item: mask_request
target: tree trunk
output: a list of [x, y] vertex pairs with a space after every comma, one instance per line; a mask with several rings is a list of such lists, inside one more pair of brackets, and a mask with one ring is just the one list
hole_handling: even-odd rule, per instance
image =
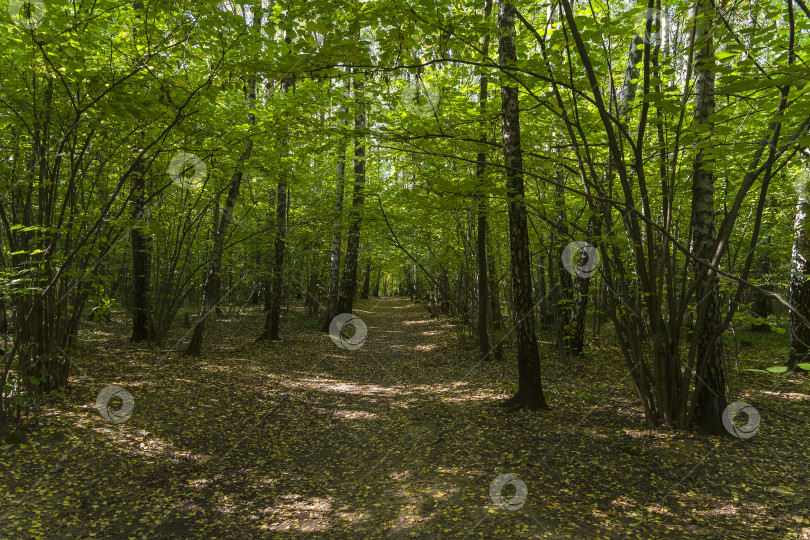
[[459, 317], [463, 327], [469, 326], [469, 281], [469, 277], [466, 271], [466, 264], [460, 270], [458, 284], [458, 301]]
[[[335, 200], [333, 214], [333, 226], [331, 243], [329, 277], [327, 303], [324, 318], [321, 329], [322, 332], [328, 332], [330, 324], [333, 318], [340, 313], [338, 310], [339, 296], [342, 231], [342, 225], [346, 156], [346, 147], [345, 138], [342, 138], [338, 150], [336, 178]], [[351, 79], [347, 79], [344, 95], [348, 92]], [[348, 120], [344, 118], [341, 122], [343, 127], [347, 126]], [[347, 112], [346, 108], [342, 107], [343, 114]]]
[[538, 297], [540, 298], [538, 310], [540, 319], [539, 326], [542, 329], [548, 330], [552, 327], [550, 325], [553, 321], [548, 302], [548, 287], [545, 275], [546, 270], [545, 265], [544, 247], [540, 248], [540, 263], [537, 264], [538, 271], [537, 276], [537, 284], [536, 288]]
[[[352, 313], [354, 298], [357, 286], [357, 271], [362, 215], [362, 209], [364, 202], [365, 168], [365, 152], [364, 133], [366, 129], [366, 122], [365, 105], [362, 100], [363, 83], [357, 79], [354, 83], [354, 95], [358, 110], [355, 120], [355, 129], [358, 136], [355, 140], [354, 165], [354, 183], [352, 207], [350, 213], [346, 255], [339, 296], [338, 313]], [[357, 73], [356, 67], [352, 72]]]
[[312, 258], [309, 274], [306, 287], [305, 304], [308, 315], [312, 316], [317, 314], [320, 305], [318, 292], [320, 273], [318, 266], [319, 253], [320, 249], [320, 242], [316, 242], [313, 246], [315, 254]]
[[488, 282], [489, 310], [488, 322], [491, 330], [492, 339], [495, 343], [493, 351], [495, 360], [501, 360], [503, 357], [503, 337], [501, 336], [502, 322], [501, 302], [498, 282], [499, 281], [496, 269], [496, 257], [492, 239], [492, 227], [487, 219], [486, 245]]
[[[692, 209], [693, 253], [695, 257], [709, 261], [713, 260], [713, 246], [715, 242], [714, 211], [714, 159], [711, 152], [711, 140], [714, 123], [709, 119], [715, 109], [715, 97], [714, 49], [711, 33], [714, 10], [709, 0], [697, 0], [695, 11], [696, 28], [695, 39], [695, 64], [696, 76], [694, 106], [696, 124], [709, 126], [708, 134], [698, 141], [694, 163], [692, 193]], [[720, 311], [717, 275], [695, 263], [697, 317], [696, 368], [696, 409], [695, 420], [698, 427], [707, 433], [720, 434], [725, 432], [721, 415], [726, 407], [725, 384], [722, 362], [722, 343], [719, 335]]]
[[270, 296], [269, 308], [266, 315], [265, 327], [263, 332], [258, 339], [262, 340], [281, 341], [279, 331], [281, 306], [284, 295], [283, 269], [285, 253], [285, 243], [287, 216], [287, 200], [288, 196], [287, 185], [282, 176], [278, 183], [276, 201], [277, 205], [276, 214], [276, 229], [271, 287], [269, 292]]
[[[771, 297], [760, 294], [756, 294], [753, 303], [752, 310], [755, 317], [763, 319], [762, 322], [752, 324], [752, 331], [756, 332], [767, 333], [771, 331], [771, 327], [766, 318], [773, 314]], [[768, 253], [764, 253], [759, 257], [758, 272], [760, 279], [765, 279], [770, 271], [771, 267], [770, 257]], [[772, 291], [773, 287], [767, 283], [763, 283], [760, 287], [765, 290]]]
[[378, 270], [374, 288], [373, 292], [373, 296], [375, 297], [379, 297], [380, 287], [381, 270], [381, 266], [378, 266]]
[[[476, 175], [478, 180], [477, 201], [477, 224], [476, 255], [478, 294], [478, 313], [477, 330], [479, 351], [483, 360], [490, 359], [490, 347], [488, 329], [489, 291], [489, 280], [487, 264], [487, 240], [488, 212], [487, 201], [484, 191], [486, 166], [486, 152], [483, 145], [482, 150], [477, 154]], [[481, 117], [479, 128], [481, 132], [481, 142], [485, 145], [487, 141], [486, 132], [486, 104], [488, 97], [488, 78], [482, 73], [480, 78], [479, 93], [479, 113]], [[487, 58], [489, 53], [490, 34], [483, 36], [482, 53], [483, 58]], [[484, 13], [484, 20], [490, 19], [492, 8], [492, 0], [485, 0]]]
[[[194, 328], [192, 337], [185, 352], [186, 355], [197, 356], [201, 354], [205, 325], [209, 312], [216, 307], [212, 300], [217, 294], [224, 245], [230, 223], [232, 219], [234, 206], [239, 195], [244, 165], [251, 155], [253, 144], [252, 139], [248, 138], [245, 144], [245, 149], [239, 159], [239, 166], [233, 174], [226, 201], [214, 240], [211, 265], [203, 286], [203, 292], [196, 324]], [[254, 106], [256, 81], [251, 77], [249, 84], [248, 107], [248, 124], [255, 125], [255, 116], [252, 111]]]
[[138, 159], [132, 174], [132, 219], [138, 224], [130, 230], [133, 276], [132, 298], [133, 314], [133, 325], [131, 337], [132, 342], [154, 341], [155, 337], [155, 330], [152, 317], [149, 299], [150, 289], [151, 253], [151, 242], [149, 236], [143, 233], [143, 228], [147, 223], [145, 204], [145, 189], [146, 185], [145, 164], [141, 158]]
[[[793, 239], [791, 273], [789, 284], [789, 292], [790, 302], [799, 312], [803, 317], [810, 317], [810, 181], [810, 171], [802, 171], [798, 182], [799, 198], [794, 223], [794, 235]], [[810, 350], [810, 330], [791, 310], [790, 317], [790, 345], [788, 366], [792, 369], [799, 363], [807, 363]]]
[[362, 299], [368, 299], [370, 290], [370, 282], [371, 262], [369, 257], [366, 262], [365, 276], [364, 279], [362, 291], [360, 297]]
[[[273, 276], [272, 271], [272, 265], [266, 265], [268, 270], [265, 276], [264, 282], [262, 286], [264, 300], [263, 305], [263, 309], [265, 313], [270, 311], [272, 300], [272, 296], [271, 292]], [[276, 191], [270, 191], [269, 195], [268, 208], [266, 214], [268, 229], [275, 230], [276, 225], [275, 220]], [[272, 255], [268, 255], [269, 260]]]
[[[509, 407], [525, 407], [533, 409], [547, 408], [542, 386], [538, 346], [535, 334], [528, 232], [524, 193], [522, 154], [520, 136], [518, 92], [517, 86], [501, 85], [503, 147], [508, 206], [511, 261], [518, 355], [518, 392], [504, 403]], [[499, 0], [498, 22], [500, 63], [505, 66], [516, 62], [514, 17], [516, 8], [506, 0]]]
[[[478, 314], [477, 329], [479, 349], [482, 359], [489, 359], [490, 347], [488, 329], [489, 293], [489, 278], [487, 270], [486, 236], [487, 230], [487, 217], [488, 211], [485, 197], [480, 194], [478, 204], [477, 234], [476, 245], [476, 260], [478, 272]], [[483, 160], [484, 156], [483, 152], [478, 155], [479, 178], [483, 176]]]
[[[267, 310], [264, 329], [257, 341], [267, 340], [274, 341], [281, 341], [279, 332], [281, 308], [286, 289], [283, 278], [284, 273], [285, 243], [287, 220], [289, 209], [288, 190], [286, 180], [287, 169], [282, 168], [280, 172], [276, 196], [276, 208], [274, 254], [272, 265], [271, 280], [268, 290]], [[281, 83], [281, 93], [287, 93], [295, 76], [292, 74], [285, 77]], [[281, 141], [282, 153], [285, 154], [289, 151], [288, 146], [289, 128], [285, 126], [285, 132]], [[292, 41], [288, 34], [284, 39], [288, 44]]]
[[403, 266], [404, 276], [404, 285], [405, 289], [403, 295], [408, 295], [410, 298], [410, 300], [414, 300], [414, 293], [411, 275], [408, 265]]
[[[214, 306], [216, 306], [216, 310], [219, 311], [220, 291], [220, 283], [221, 281], [219, 273], [213, 277], [213, 282], [211, 286], [212, 295], [209, 301]], [[214, 200], [213, 210], [212, 231], [212, 238], [216, 238], [218, 225], [220, 218], [220, 198], [218, 193]]]
[[[567, 340], [566, 342], [567, 354], [570, 356], [577, 356], [581, 355], [584, 349], [585, 320], [587, 313], [587, 308], [589, 296], [589, 290], [590, 278], [576, 274], [573, 278], [573, 284], [572, 297], [573, 303], [567, 330], [566, 335]], [[581, 268], [588, 263], [587, 256], [584, 251], [580, 251], [578, 266]]]
[[555, 189], [555, 203], [557, 207], [557, 214], [555, 230], [553, 235], [555, 247], [556, 260], [561, 262], [556, 266], [559, 286], [555, 292], [554, 298], [555, 302], [555, 331], [557, 348], [565, 362], [570, 353], [569, 347], [570, 343], [570, 323], [573, 311], [573, 277], [562, 262], [565, 258], [564, 254], [569, 233], [565, 202], [565, 178], [558, 170], [555, 175], [557, 182]]

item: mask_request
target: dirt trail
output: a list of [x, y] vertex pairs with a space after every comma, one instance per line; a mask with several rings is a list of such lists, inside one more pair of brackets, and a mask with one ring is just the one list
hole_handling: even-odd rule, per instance
[[[211, 323], [203, 357], [191, 358], [131, 345], [126, 338], [129, 329], [123, 320], [85, 332], [80, 356], [86, 375], [76, 377], [68, 400], [46, 406], [43, 427], [30, 434], [27, 444], [9, 445], [0, 456], [0, 518], [0, 538], [351, 538], [643, 538], [723, 537], [772, 539], [775, 530], [794, 531], [806, 514], [806, 471], [785, 466], [780, 456], [804, 455], [794, 422], [772, 415], [753, 443], [647, 430], [618, 350], [603, 348], [564, 363], [552, 359], [551, 344], [541, 343], [544, 383], [551, 411], [506, 413], [497, 404], [515, 389], [514, 351], [507, 348], [504, 362], [479, 362], [474, 342], [459, 343], [455, 327], [447, 320], [429, 318], [424, 308], [405, 299], [385, 298], [357, 302], [355, 313], [367, 326], [366, 340], [355, 351], [339, 347], [298, 309], [285, 318], [281, 343], [253, 342], [263, 326], [263, 313], [256, 311]], [[103, 420], [93, 406], [100, 389], [113, 383], [130, 391], [135, 401], [134, 415], [122, 424]], [[499, 474], [515, 474], [526, 487], [525, 506], [514, 512], [495, 507], [489, 489]], [[763, 395], [796, 417], [808, 416], [806, 409]]]
[[[351, 351], [336, 346], [328, 336], [303, 334], [269, 346], [271, 362], [245, 366], [267, 382], [262, 391], [264, 414], [254, 413], [258, 420], [224, 462], [219, 490], [230, 493], [232, 503], [238, 507], [243, 528], [261, 527], [274, 532], [288, 531], [295, 537], [307, 532], [321, 537], [403, 537], [434, 520], [437, 507], [459, 489], [453, 478], [464, 470], [467, 484], [472, 474], [481, 484], [472, 496], [478, 506], [485, 503], [486, 489], [491, 479], [460, 437], [465, 428], [458, 425], [459, 407], [474, 401], [464, 384], [457, 382], [475, 363], [459, 364], [457, 347], [451, 347], [453, 327], [446, 321], [429, 319], [424, 309], [405, 300], [388, 298], [360, 303], [354, 313], [367, 325], [367, 336], [361, 347]], [[429, 526], [436, 535], [449, 524]], [[247, 425], [242, 419], [238, 431]]]
[[[480, 506], [490, 479], [466, 443], [459, 439], [465, 428], [458, 425], [459, 407], [475, 401], [461, 378], [476, 363], [459, 361], [457, 346], [451, 346], [453, 327], [448, 322], [429, 318], [424, 308], [403, 299], [385, 299], [363, 303], [354, 312], [368, 327], [367, 339], [358, 350], [343, 350], [330, 343], [314, 367], [306, 367], [310, 359], [300, 356], [299, 379], [287, 382], [295, 387], [295, 396], [281, 409], [277, 419], [288, 418], [284, 432], [291, 442], [285, 445], [283, 459], [296, 481], [289, 486], [296, 495], [296, 503], [284, 506], [272, 528], [280, 531], [288, 527], [326, 537], [368, 535], [372, 537], [404, 537], [433, 522], [427, 529], [438, 535], [449, 523], [435, 510], [459, 488], [453, 477], [464, 471], [466, 476], [479, 476], [481, 487], [473, 497]], [[300, 449], [291, 441], [306, 440]], [[461, 532], [460, 523], [455, 523], [454, 532]]]

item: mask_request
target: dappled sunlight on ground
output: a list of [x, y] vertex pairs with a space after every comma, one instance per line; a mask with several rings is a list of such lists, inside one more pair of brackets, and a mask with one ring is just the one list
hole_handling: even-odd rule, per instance
[[433, 331], [429, 331], [421, 332], [420, 335], [425, 336], [429, 336], [442, 335], [446, 333], [442, 331], [431, 330]]
[[[517, 389], [513, 347], [507, 343], [504, 362], [479, 362], [472, 342], [460, 347], [448, 319], [426, 319], [424, 308], [402, 299], [364, 300], [357, 311], [370, 331], [359, 350], [340, 349], [297, 307], [284, 325], [284, 343], [245, 343], [263, 327], [261, 311], [212, 324], [209, 348], [200, 359], [139, 350], [113, 358], [104, 348], [81, 357], [89, 376], [72, 379], [76, 385], [66, 403], [49, 402], [43, 410], [43, 426], [29, 442], [4, 449], [1, 460], [25, 463], [0, 479], [23, 537], [84, 537], [91, 522], [98, 537], [203, 538], [446, 538], [647, 538], [786, 538], [808, 526], [807, 468], [802, 466], [808, 416], [805, 394], [788, 387], [781, 393], [758, 392], [756, 396], [785, 414], [769, 416], [763, 407], [763, 427], [754, 439], [743, 441], [648, 429], [617, 351], [608, 347], [562, 362], [543, 345], [543, 378], [551, 410], [505, 413], [496, 403]], [[136, 400], [132, 418], [120, 424], [106, 422], [93, 407], [97, 392], [109, 383], [125, 387]], [[527, 485], [525, 505], [514, 513], [497, 507], [489, 495], [491, 483], [500, 473], [513, 473]], [[120, 332], [110, 332], [117, 347], [129, 347]], [[142, 378], [159, 361], [162, 366]]]
[[367, 396], [379, 394], [402, 395], [409, 393], [401, 388], [370, 385], [365, 385], [329, 379], [325, 380], [321, 379], [302, 379], [297, 381], [288, 380], [284, 383], [292, 388], [304, 388], [329, 392], [345, 394], [354, 394]]
[[801, 393], [790, 392], [782, 393], [784, 392], [760, 391], [759, 393], [763, 395], [776, 397], [792, 401], [810, 401], [810, 395]]
[[431, 324], [433, 321], [429, 319], [425, 319], [425, 320], [402, 321], [402, 324], [407, 326], [414, 325], [424, 325]]

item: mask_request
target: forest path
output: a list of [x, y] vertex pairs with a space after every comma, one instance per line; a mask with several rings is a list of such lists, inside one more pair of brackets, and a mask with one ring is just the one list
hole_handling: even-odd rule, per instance
[[[206, 455], [225, 456], [214, 469], [192, 464], [177, 469], [187, 484], [207, 486], [216, 470], [216, 485], [202, 498], [175, 510], [155, 531], [170, 537], [188, 526], [189, 512], [196, 508], [224, 535], [233, 534], [233, 526], [245, 531], [262, 530], [289, 537], [355, 538], [406, 537], [412, 532], [435, 537], [472, 530], [492, 505], [488, 497], [489, 484], [497, 473], [486, 469], [471, 448], [484, 449], [482, 425], [491, 433], [491, 453], [501, 455], [502, 430], [487, 415], [502, 414], [494, 406], [483, 410], [481, 400], [497, 400], [492, 384], [484, 390], [469, 380], [481, 368], [494, 368], [493, 364], [479, 362], [474, 351], [461, 351], [453, 324], [445, 319], [430, 319], [424, 307], [402, 298], [383, 298], [357, 302], [354, 312], [368, 327], [364, 343], [353, 351], [336, 345], [329, 335], [288, 329], [279, 343], [258, 343], [238, 371], [251, 376], [234, 379], [227, 373], [217, 400], [226, 418], [208, 420], [207, 427], [223, 435], [205, 443]], [[220, 514], [224, 500], [240, 510], [229, 521]], [[177, 424], [162, 436], [175, 438], [185, 429]], [[206, 358], [197, 367], [206, 370], [213, 367]], [[521, 528], [538, 527], [524, 518]], [[253, 395], [255, 399], [234, 399], [234, 395]], [[227, 337], [216, 346], [229, 347]]]
[[[0, 458], [0, 538], [296, 538], [625, 538], [774, 538], [774, 531], [796, 532], [806, 521], [808, 474], [785, 456], [806, 455], [806, 441], [795, 418], [810, 420], [805, 403], [769, 394], [754, 394], [786, 415], [763, 414], [763, 430], [751, 442], [648, 430], [616, 348], [590, 346], [587, 356], [562, 362], [554, 357], [551, 343], [540, 342], [544, 382], [550, 411], [505, 413], [497, 404], [515, 390], [514, 348], [506, 347], [504, 361], [480, 362], [474, 341], [461, 341], [451, 320], [429, 318], [425, 308], [400, 297], [358, 301], [354, 312], [367, 326], [366, 340], [354, 351], [337, 346], [297, 304], [282, 323], [282, 342], [255, 342], [265, 315], [256, 308], [211, 323], [201, 358], [129, 343], [126, 319], [84, 330], [68, 399], [47, 402], [41, 427], [28, 435], [27, 444], [7, 444]], [[120, 424], [103, 419], [94, 406], [97, 394], [108, 385], [120, 385], [134, 396], [133, 416]], [[526, 485], [525, 506], [514, 512], [496, 506], [489, 492], [500, 474], [513, 474]], [[178, 327], [172, 339], [180, 352], [188, 332]]]
[[[281, 382], [290, 394], [287, 405], [280, 406], [277, 420], [284, 424], [283, 476], [291, 479], [290, 489], [296, 492], [296, 504], [285, 504], [271, 529], [305, 531], [324, 537], [367, 535], [374, 537], [403, 537], [429, 522], [433, 509], [454, 491], [452, 477], [471, 465], [476, 469], [476, 457], [451, 441], [458, 426], [458, 404], [473, 399], [461, 378], [472, 368], [469, 361], [461, 362], [452, 324], [442, 319], [430, 319], [424, 308], [402, 298], [382, 298], [359, 303], [353, 313], [367, 325], [367, 335], [362, 346], [354, 350], [341, 349], [328, 338], [319, 359], [312, 355], [311, 344], [291, 343], [292, 350], [303, 344], [310, 354], [292, 354], [283, 371], [296, 373], [296, 379]], [[484, 503], [488, 478], [478, 494], [476, 506]], [[434, 523], [435, 535], [440, 531]]]

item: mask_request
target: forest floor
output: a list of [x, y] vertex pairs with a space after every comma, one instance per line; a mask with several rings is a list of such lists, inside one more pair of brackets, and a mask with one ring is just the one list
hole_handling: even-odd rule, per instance
[[[160, 349], [129, 343], [126, 321], [86, 326], [75, 359], [67, 399], [50, 398], [43, 407], [37, 427], [0, 446], [0, 538], [451, 538], [684, 538], [747, 539], [810, 538], [810, 399], [798, 379], [780, 380], [774, 375], [737, 371], [737, 367], [765, 367], [777, 363], [777, 337], [745, 349], [729, 374], [732, 397], [753, 403], [761, 413], [760, 430], [749, 440], [648, 430], [618, 350], [590, 343], [585, 356], [564, 363], [554, 357], [552, 343], [541, 343], [548, 411], [506, 413], [498, 404], [515, 390], [516, 368], [513, 349], [506, 348], [504, 361], [480, 362], [472, 339], [459, 340], [458, 329], [447, 319], [429, 319], [424, 308], [405, 299], [387, 298], [359, 301], [355, 312], [368, 326], [366, 341], [357, 351], [338, 348], [316, 323], [294, 307], [283, 326], [283, 342], [253, 343], [264, 322], [260, 310], [235, 313], [210, 325], [201, 358]], [[123, 423], [107, 422], [95, 409], [96, 394], [106, 385], [120, 385], [134, 396], [134, 414]], [[498, 508], [490, 496], [490, 486], [499, 474], [513, 474], [526, 485], [525, 503], [517, 512]], [[185, 330], [178, 328], [172, 339], [182, 341]], [[507, 486], [502, 493], [509, 499], [516, 491]]]

